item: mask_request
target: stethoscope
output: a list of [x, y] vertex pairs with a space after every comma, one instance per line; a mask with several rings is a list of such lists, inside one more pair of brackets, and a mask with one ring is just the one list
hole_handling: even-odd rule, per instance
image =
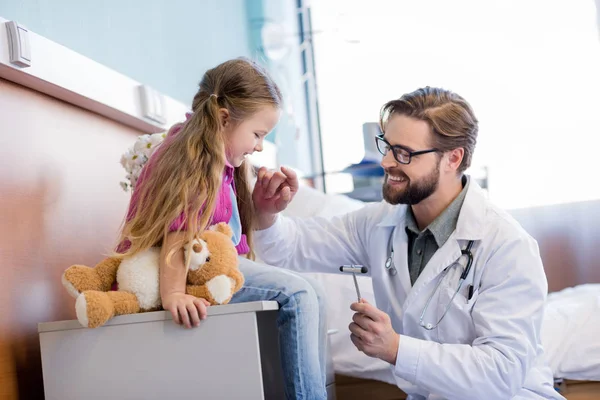
[[[474, 241], [470, 240], [467, 244], [466, 248], [461, 250], [461, 254], [457, 260], [449, 266], [444, 269], [441, 276], [438, 280], [438, 282], [425, 305], [421, 313], [419, 321], [419, 325], [426, 330], [432, 330], [436, 328], [442, 320], [448, 311], [456, 295], [461, 289], [464, 282], [468, 276], [473, 263], [473, 256], [471, 251]], [[462, 267], [459, 260], [465, 256], [467, 257], [467, 261], [462, 273], [460, 276], [457, 287], [452, 297], [448, 303], [443, 313], [435, 324], [425, 322], [424, 318], [430, 303], [445, 277], [452, 268], [457, 266]], [[393, 258], [394, 254], [393, 244], [394, 228], [390, 236], [388, 244], [388, 256], [385, 263], [385, 267], [390, 276], [394, 276], [398, 273], [395, 267]], [[468, 300], [472, 299], [473, 291], [473, 285], [469, 285], [468, 294]]]

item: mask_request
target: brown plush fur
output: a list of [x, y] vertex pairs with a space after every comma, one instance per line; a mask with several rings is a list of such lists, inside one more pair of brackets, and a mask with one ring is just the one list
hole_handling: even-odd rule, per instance
[[104, 324], [113, 317], [119, 315], [131, 314], [140, 312], [140, 308], [139, 303], [135, 295], [127, 292], [113, 291], [104, 292], [92, 290], [83, 292], [86, 303], [88, 323], [88, 327], [95, 328]]
[[65, 280], [71, 284], [77, 292], [77, 294], [87, 290], [109, 291], [112, 285], [115, 281], [117, 271], [120, 264], [120, 260], [116, 258], [106, 258], [92, 268], [81, 265], [76, 265], [72, 266], [65, 271], [63, 276]]
[[[83, 298], [77, 300], [80, 305], [78, 312], [78, 320], [83, 321], [87, 320], [87, 326], [92, 328], [101, 326], [114, 316], [149, 311], [155, 311], [142, 309], [136, 295], [122, 291], [111, 291], [112, 286], [116, 279], [118, 269], [121, 261], [116, 258], [106, 258], [93, 268], [77, 265], [69, 267], [63, 274], [63, 283], [68, 290]], [[191, 295], [205, 299], [212, 304], [227, 304], [233, 295], [243, 286], [244, 278], [238, 268], [238, 254], [231, 240], [233, 234], [230, 227], [224, 223], [219, 223], [211, 230], [204, 231], [199, 236], [207, 245], [211, 256], [199, 269], [192, 269], [188, 270], [186, 292]], [[221, 275], [228, 277], [232, 283], [231, 294], [225, 299], [218, 303], [212, 295], [207, 284], [212, 279]], [[202, 245], [196, 242], [190, 250], [198, 253], [202, 251]]]
[[197, 297], [205, 299], [210, 302], [211, 305], [224, 304], [228, 304], [230, 300], [232, 295], [236, 292], [242, 287], [244, 282], [244, 278], [242, 274], [237, 270], [232, 270], [227, 275], [232, 281], [234, 287], [232, 291], [231, 296], [226, 300], [221, 303], [217, 302], [212, 296], [206, 284], [196, 285], [186, 285], [186, 293], [191, 295]]
[[[230, 227], [225, 224], [217, 224], [214, 231], [210, 230], [203, 232], [199, 237], [209, 244], [210, 258], [198, 271], [191, 270], [188, 272], [186, 292], [197, 297], [205, 298], [212, 304], [219, 304], [210, 296], [198, 295], [194, 293], [205, 293], [207, 289], [204, 288], [205, 284], [213, 278], [219, 275], [226, 275], [234, 281], [234, 289], [232, 295], [236, 292], [243, 286], [244, 280], [243, 275], [239, 272], [237, 260], [237, 252], [235, 247], [231, 246], [231, 238], [233, 234]], [[198, 253], [202, 250], [200, 244], [195, 244], [192, 250]], [[229, 298], [228, 300], [220, 304], [225, 304], [229, 302]], [[195, 285], [200, 288], [194, 288]]]

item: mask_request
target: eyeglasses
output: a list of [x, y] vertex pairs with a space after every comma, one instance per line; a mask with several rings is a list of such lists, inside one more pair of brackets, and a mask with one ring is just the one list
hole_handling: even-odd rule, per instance
[[409, 164], [413, 156], [417, 156], [423, 154], [434, 152], [438, 152], [439, 150], [434, 148], [432, 149], [417, 151], [410, 151], [404, 147], [399, 145], [392, 145], [384, 139], [383, 134], [375, 137], [377, 148], [380, 153], [384, 156], [391, 150], [396, 161], [402, 164]]

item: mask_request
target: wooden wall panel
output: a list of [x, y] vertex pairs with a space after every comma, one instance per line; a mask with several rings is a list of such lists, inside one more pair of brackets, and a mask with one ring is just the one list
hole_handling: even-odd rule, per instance
[[62, 271], [72, 263], [95, 265], [114, 244], [118, 228], [127, 208], [129, 197], [118, 185], [125, 174], [119, 163], [121, 154], [133, 143], [140, 132], [87, 111], [0, 79], [0, 333], [0, 399], [43, 399], [43, 393], [37, 322], [75, 318], [74, 302], [61, 287], [60, 278]]
[[600, 201], [586, 201], [514, 210], [510, 212], [521, 224], [538, 242], [549, 284], [549, 291], [554, 291], [584, 283], [600, 283]]

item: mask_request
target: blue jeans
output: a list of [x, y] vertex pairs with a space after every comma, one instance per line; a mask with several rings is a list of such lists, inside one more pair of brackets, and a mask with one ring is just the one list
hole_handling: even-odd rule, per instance
[[306, 399], [315, 400], [326, 399], [326, 362], [327, 330], [325, 312], [324, 294], [317, 283], [309, 278], [284, 269], [257, 263], [240, 256], [239, 267], [245, 278], [245, 285], [231, 298], [231, 303], [270, 300], [277, 301], [280, 307], [277, 320], [286, 399]]

